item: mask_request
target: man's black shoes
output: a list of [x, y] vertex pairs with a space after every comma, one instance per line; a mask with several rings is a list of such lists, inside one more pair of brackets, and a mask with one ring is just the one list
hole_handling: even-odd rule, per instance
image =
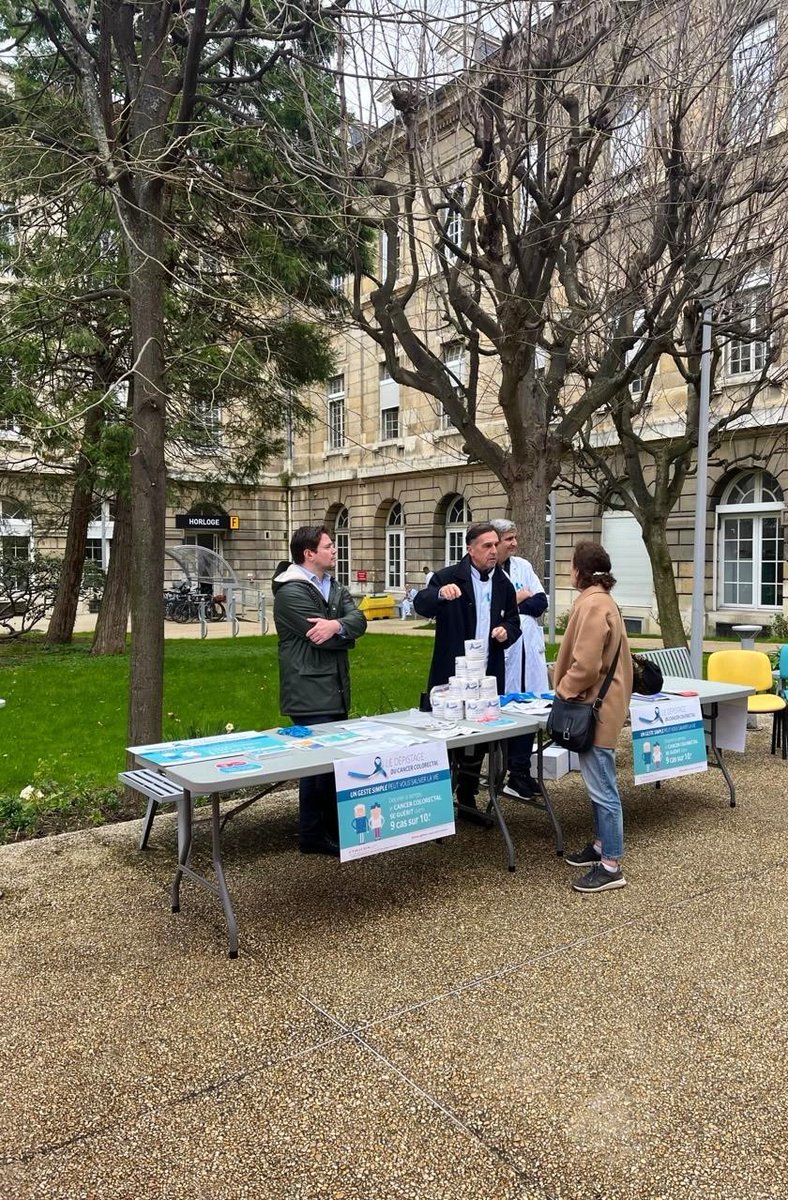
[[538, 783], [530, 776], [524, 775], [510, 774], [506, 784], [503, 789], [503, 794], [515, 798], [526, 800], [541, 794]]

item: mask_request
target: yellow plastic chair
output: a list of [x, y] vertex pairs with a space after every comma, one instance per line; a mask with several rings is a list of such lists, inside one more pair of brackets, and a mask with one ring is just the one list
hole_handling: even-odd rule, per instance
[[763, 652], [744, 650], [717, 651], [710, 655], [708, 661], [707, 678], [712, 681], [738, 684], [755, 688], [757, 694], [749, 696], [747, 700], [748, 713], [755, 715], [773, 713], [773, 723], [771, 753], [775, 755], [778, 741], [785, 760], [788, 743], [786, 736], [786, 700], [772, 691], [773, 683], [772, 669], [769, 657]]

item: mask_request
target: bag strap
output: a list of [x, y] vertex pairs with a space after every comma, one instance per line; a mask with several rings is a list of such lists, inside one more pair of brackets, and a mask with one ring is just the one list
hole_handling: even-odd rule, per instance
[[620, 639], [617, 649], [594, 704], [594, 708], [600, 707], [612, 681], [619, 657], [623, 640], [623, 635]]

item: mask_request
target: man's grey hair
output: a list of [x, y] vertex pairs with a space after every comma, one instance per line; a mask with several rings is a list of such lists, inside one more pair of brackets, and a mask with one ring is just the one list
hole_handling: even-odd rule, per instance
[[512, 531], [516, 529], [516, 525], [513, 521], [506, 519], [495, 519], [490, 522], [498, 535], [502, 537], [508, 534]]

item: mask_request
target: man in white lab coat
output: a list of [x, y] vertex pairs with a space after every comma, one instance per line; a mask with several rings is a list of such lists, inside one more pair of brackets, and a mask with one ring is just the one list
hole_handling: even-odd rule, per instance
[[[497, 518], [491, 522], [499, 536], [498, 553], [498, 566], [508, 574], [515, 590], [523, 636], [505, 651], [505, 684], [507, 693], [530, 691], [539, 694], [548, 690], [543, 629], [538, 620], [548, 607], [548, 600], [541, 582], [529, 562], [515, 554], [517, 547], [517, 529], [512, 521]], [[538, 793], [538, 785], [529, 772], [534, 738], [530, 734], [508, 741], [509, 776], [503, 793], [525, 799]]]

